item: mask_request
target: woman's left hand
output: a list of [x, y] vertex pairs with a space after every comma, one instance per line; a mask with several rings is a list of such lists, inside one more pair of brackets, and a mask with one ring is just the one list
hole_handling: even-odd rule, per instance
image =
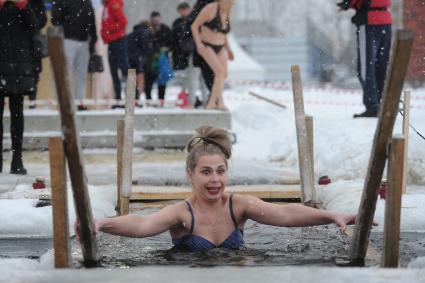
[[[334, 223], [338, 226], [339, 226], [341, 231], [343, 232], [346, 230], [347, 226], [348, 225], [352, 225], [356, 223], [357, 214], [348, 214], [336, 213], [334, 217]], [[378, 226], [378, 223], [374, 221], [373, 222], [373, 226]]]
[[234, 55], [231, 49], [229, 49], [231, 48], [227, 49], [227, 52], [228, 60], [233, 61], [234, 59]]
[[339, 214], [339, 213], [334, 216], [334, 223], [338, 226], [339, 226], [342, 232], [346, 231], [347, 225], [355, 224], [357, 214]]

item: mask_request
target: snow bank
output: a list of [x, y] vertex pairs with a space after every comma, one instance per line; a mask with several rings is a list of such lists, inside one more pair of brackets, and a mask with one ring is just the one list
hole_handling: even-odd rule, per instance
[[[30, 185], [20, 184], [15, 189], [0, 194], [0, 206], [2, 209], [0, 216], [0, 237], [27, 236], [52, 236], [52, 211], [51, 206], [36, 208], [35, 205], [38, 200], [30, 198], [33, 197], [33, 190]], [[97, 218], [115, 215], [116, 192], [114, 188], [110, 187], [99, 187], [89, 186], [89, 191], [93, 215]], [[68, 204], [69, 212], [70, 234], [74, 233], [72, 226], [75, 220], [75, 214], [71, 188], [68, 184]]]
[[[357, 180], [345, 181], [341, 180], [330, 184], [326, 186], [321, 186], [316, 190], [318, 201], [326, 209], [332, 211], [351, 213], [357, 213], [361, 198], [364, 181], [362, 180]], [[402, 198], [401, 225], [401, 231], [425, 231], [425, 218], [422, 216], [425, 215], [425, 192], [421, 192], [423, 193], [405, 194]], [[386, 200], [378, 199], [375, 215], [375, 219], [380, 225], [375, 229], [380, 231], [384, 229], [385, 201]], [[406, 190], [410, 191], [409, 186]]]
[[[352, 114], [364, 111], [361, 101], [361, 93], [357, 91], [309, 88], [304, 91], [304, 98], [306, 113], [314, 117], [314, 147], [315, 171], [318, 176], [328, 175], [334, 180], [347, 180], [365, 177], [376, 127], [377, 119], [353, 119]], [[232, 130], [237, 134], [238, 142], [234, 148], [234, 158], [254, 160], [277, 160], [283, 162], [283, 166], [298, 169], [298, 159], [292, 91], [288, 89], [279, 90], [245, 86], [225, 92], [225, 100], [232, 114]], [[411, 131], [409, 138], [408, 167], [408, 183], [425, 186], [425, 142]], [[420, 110], [424, 106], [425, 91], [413, 91], [411, 121], [423, 134], [425, 131], [423, 124], [425, 113]], [[285, 110], [250, 96], [249, 90], [284, 104], [289, 108]], [[395, 125], [394, 134], [401, 133], [402, 121], [400, 114]]]

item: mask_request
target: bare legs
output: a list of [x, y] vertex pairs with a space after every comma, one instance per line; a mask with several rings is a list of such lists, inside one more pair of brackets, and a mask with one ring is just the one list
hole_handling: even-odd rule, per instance
[[219, 109], [224, 111], [228, 108], [224, 105], [223, 92], [225, 80], [227, 77], [227, 58], [225, 53], [226, 51], [224, 47], [220, 52], [221, 53], [216, 54], [211, 47], [206, 47], [201, 55], [211, 68], [214, 73], [214, 82], [212, 88], [211, 95], [208, 103], [205, 109]]

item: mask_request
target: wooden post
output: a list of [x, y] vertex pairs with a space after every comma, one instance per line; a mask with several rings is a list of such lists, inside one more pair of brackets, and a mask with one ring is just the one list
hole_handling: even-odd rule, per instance
[[381, 267], [398, 267], [399, 261], [400, 222], [402, 196], [403, 178], [402, 180], [405, 154], [405, 137], [397, 137], [392, 139], [389, 159], [388, 172], [388, 185], [386, 194], [385, 211], [384, 238], [383, 255], [381, 265]]
[[306, 119], [304, 110], [303, 95], [302, 84], [301, 80], [300, 69], [298, 65], [291, 66], [292, 78], [292, 85], [294, 98], [295, 118], [296, 122], [297, 138], [298, 147], [299, 165], [301, 183], [302, 193], [302, 201], [305, 205], [314, 206], [314, 183], [311, 159], [311, 153], [307, 134]]
[[353, 265], [364, 265], [364, 261], [368, 245], [369, 237], [375, 211], [379, 187], [381, 182], [387, 156], [387, 149], [392, 133], [399, 106], [399, 102], [410, 56], [413, 40], [413, 36], [411, 32], [407, 31], [398, 31], [394, 43], [391, 60], [385, 84], [379, 117], [374, 139], [366, 177], [358, 213], [350, 251], [350, 257]]
[[80, 235], [82, 251], [84, 259], [84, 264], [87, 266], [96, 265], [98, 259], [96, 238], [93, 231], [94, 225], [87, 185], [87, 179], [85, 173], [83, 160], [81, 154], [81, 146], [79, 138], [79, 132], [75, 120], [75, 105], [72, 94], [70, 90], [69, 79], [66, 66], [66, 60], [64, 55], [63, 38], [63, 30], [59, 27], [50, 27], [48, 31], [48, 41], [50, 53], [50, 57], [54, 75], [60, 116], [61, 118], [61, 127], [64, 138], [64, 148], [68, 164], [69, 172], [71, 179], [74, 200], [76, 212], [80, 225]]
[[406, 188], [407, 184], [407, 171], [408, 161], [407, 163], [408, 155], [409, 126], [410, 122], [410, 101], [411, 95], [410, 91], [405, 91], [404, 94], [404, 99], [403, 120], [403, 129], [402, 133], [405, 138], [405, 154], [404, 158], [403, 177], [403, 187], [402, 191], [404, 195], [405, 194], [407, 190]]
[[123, 119], [118, 119], [120, 120], [117, 120], [117, 169], [117, 205], [116, 209], [118, 215], [121, 215], [121, 200], [120, 202], [121, 196], [122, 174], [123, 173], [122, 169], [123, 161], [123, 154], [124, 132], [124, 125], [125, 123]]
[[52, 202], [53, 230], [54, 254], [54, 260], [55, 268], [63, 268], [70, 267], [71, 263], [70, 246], [70, 242], [68, 226], [67, 186], [66, 175], [66, 163], [64, 153], [62, 137], [51, 137], [49, 141], [50, 172], [51, 176]]
[[[314, 130], [313, 117], [311, 116], [306, 116], [305, 119], [307, 135], [309, 146], [310, 152], [309, 150], [311, 166], [311, 170], [313, 177], [313, 183], [315, 179], [314, 170]], [[315, 197], [315, 187], [313, 186], [314, 193], [313, 194]]]
[[136, 80], [136, 73], [134, 69], [130, 69], [128, 72], [126, 93], [125, 108], [125, 117], [123, 145], [122, 170], [122, 178], [120, 202], [120, 211], [121, 215], [129, 214], [129, 201], [131, 196], [132, 180], [132, 160], [133, 148], [134, 126], [134, 112], [135, 102]]

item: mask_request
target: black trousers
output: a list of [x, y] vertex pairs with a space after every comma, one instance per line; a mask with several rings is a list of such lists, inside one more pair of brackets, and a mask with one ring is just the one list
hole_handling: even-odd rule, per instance
[[[158, 76], [158, 74], [154, 72], [146, 72], [145, 70], [145, 89], [146, 99], [149, 100], [152, 98], [151, 95], [153, 85], [156, 81]], [[161, 100], [165, 99], [166, 85], [158, 85], [158, 98]]]
[[208, 90], [210, 91], [210, 96], [212, 89], [215, 75], [213, 71], [205, 60], [204, 60], [195, 50], [193, 62], [194, 60], [194, 66], [200, 67], [201, 71], [201, 74], [206, 85]]
[[[22, 147], [24, 127], [24, 116], [23, 114], [24, 96], [20, 94], [10, 94], [9, 98], [10, 120], [10, 130], [12, 142], [12, 151], [15, 158], [22, 158]], [[0, 170], [2, 167], [3, 138], [3, 117], [5, 101], [5, 97], [4, 94], [0, 93], [0, 116], [2, 120], [0, 124]]]
[[382, 96], [387, 68], [389, 61], [391, 45], [391, 25], [380, 25], [376, 26], [366, 25], [358, 27], [357, 33], [358, 49], [358, 76], [363, 89], [363, 102], [367, 110], [372, 111], [378, 111]]

